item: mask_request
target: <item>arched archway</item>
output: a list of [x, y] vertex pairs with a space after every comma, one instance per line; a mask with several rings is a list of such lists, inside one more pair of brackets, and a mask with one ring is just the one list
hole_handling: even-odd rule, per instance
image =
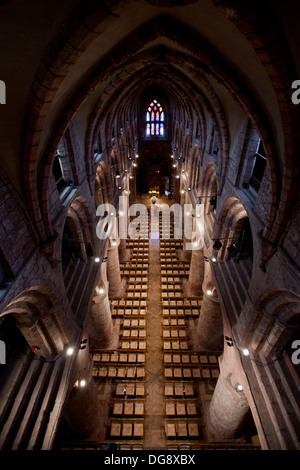
[[1, 313], [0, 318], [4, 318], [8, 315], [14, 319], [15, 325], [19, 330], [26, 341], [29, 348], [33, 348], [36, 356], [49, 360], [54, 358], [64, 350], [65, 346], [71, 343], [79, 330], [69, 309], [60, 303], [53, 292], [46, 286], [29, 287], [14, 299]]

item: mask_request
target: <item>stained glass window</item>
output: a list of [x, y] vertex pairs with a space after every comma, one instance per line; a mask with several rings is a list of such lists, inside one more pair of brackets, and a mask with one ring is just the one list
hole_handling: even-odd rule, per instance
[[164, 136], [164, 113], [163, 108], [157, 100], [153, 100], [150, 105], [147, 109], [146, 116], [146, 136]]

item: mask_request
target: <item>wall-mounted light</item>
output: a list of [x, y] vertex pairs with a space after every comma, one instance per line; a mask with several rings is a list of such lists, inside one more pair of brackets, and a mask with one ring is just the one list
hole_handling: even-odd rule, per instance
[[243, 388], [241, 384], [238, 384], [236, 388], [236, 389], [238, 392], [243, 391]]
[[213, 245], [213, 249], [217, 251], [219, 251], [222, 246], [222, 242], [221, 244], [220, 240], [215, 240], [214, 244]]
[[228, 346], [231, 347], [233, 346], [233, 341], [231, 337], [225, 336], [225, 339]]
[[249, 356], [249, 350], [247, 348], [243, 348], [245, 349], [242, 349], [242, 351], [244, 355], [245, 356]]
[[85, 387], [86, 385], [86, 380], [85, 379], [81, 379], [79, 382], [80, 387]]
[[99, 263], [100, 262], [100, 258], [96, 257], [95, 260], [96, 263]]
[[206, 291], [206, 294], [210, 296], [212, 295], [212, 291], [210, 289]]
[[89, 340], [85, 339], [80, 342], [80, 346], [79, 348], [80, 350], [84, 350], [85, 349], [87, 345], [87, 341]]
[[233, 245], [230, 245], [227, 249], [230, 254], [232, 254], [238, 251], [238, 248], [236, 244], [231, 244]]

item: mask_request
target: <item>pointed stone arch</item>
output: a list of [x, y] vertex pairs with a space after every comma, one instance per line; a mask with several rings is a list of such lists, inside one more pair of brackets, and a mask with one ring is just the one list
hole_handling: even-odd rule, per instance
[[64, 351], [65, 347], [73, 342], [78, 332], [78, 327], [70, 310], [66, 305], [63, 306], [54, 293], [46, 286], [35, 286], [27, 289], [20, 294], [5, 307], [0, 316], [10, 315], [14, 317], [16, 321], [16, 325], [19, 329], [30, 347], [36, 347], [35, 354], [39, 357], [43, 358], [47, 360], [52, 360]]

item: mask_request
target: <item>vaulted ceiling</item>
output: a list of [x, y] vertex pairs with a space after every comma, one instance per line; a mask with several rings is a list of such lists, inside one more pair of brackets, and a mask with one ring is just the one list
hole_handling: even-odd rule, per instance
[[84, 152], [86, 135], [102, 116], [121, 106], [138, 106], [138, 100], [148, 85], [163, 86], [175, 107], [184, 106], [187, 112], [211, 109], [218, 116], [222, 115], [228, 126], [230, 142], [234, 142], [239, 126], [239, 121], [245, 113], [252, 119], [279, 167], [288, 161], [290, 166], [294, 166], [293, 155], [299, 147], [299, 134], [293, 123], [299, 118], [299, 111], [290, 101], [290, 86], [300, 69], [300, 61], [297, 56], [298, 29], [295, 22], [296, 1], [288, 0], [283, 4], [278, 0], [272, 2], [209, 0], [187, 1], [114, 0], [100, 3], [92, 0], [86, 2], [70, 0], [45, 2], [37, 0], [16, 0], [5, 3], [0, 9], [1, 79], [5, 81], [7, 89], [7, 104], [0, 108], [1, 147], [0, 151], [1, 165], [14, 182], [20, 193], [28, 190], [21, 181], [25, 172], [33, 184], [37, 175], [38, 165], [55, 142], [54, 135], [61, 132], [71, 119], [75, 123], [81, 147]]

